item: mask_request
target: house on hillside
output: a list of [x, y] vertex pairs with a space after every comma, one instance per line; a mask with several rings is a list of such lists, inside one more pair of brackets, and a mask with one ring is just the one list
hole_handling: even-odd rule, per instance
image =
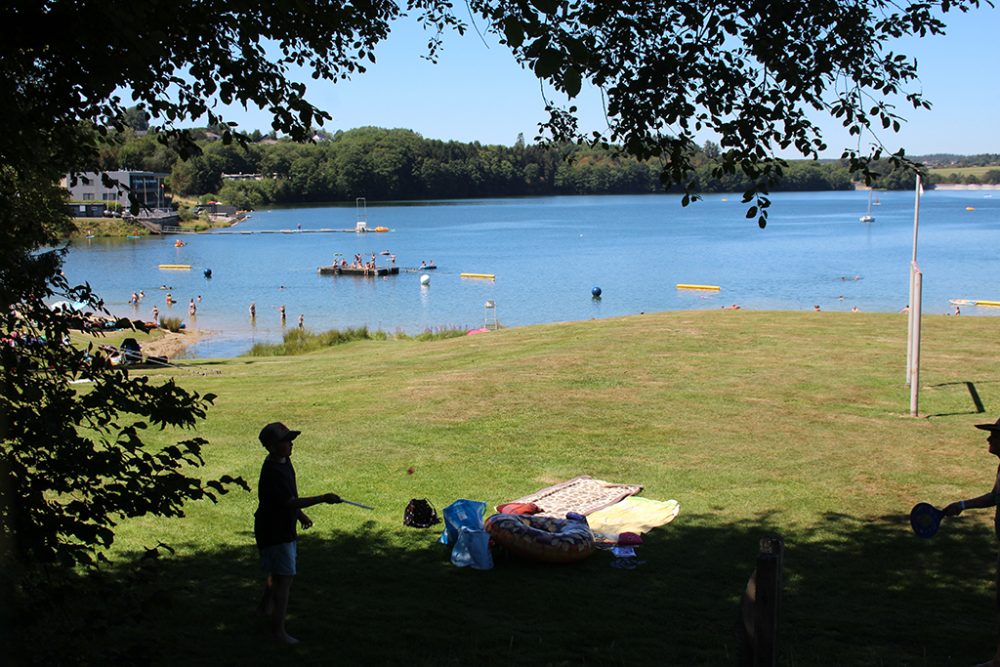
[[172, 212], [171, 200], [165, 193], [163, 180], [168, 174], [144, 171], [119, 170], [104, 172], [113, 184], [105, 185], [100, 172], [87, 172], [74, 175], [68, 175], [61, 180], [61, 185], [69, 191], [70, 205], [73, 216], [91, 216], [99, 203], [117, 210], [128, 211], [131, 204], [129, 197], [130, 193], [136, 198], [144, 211], [153, 211]]

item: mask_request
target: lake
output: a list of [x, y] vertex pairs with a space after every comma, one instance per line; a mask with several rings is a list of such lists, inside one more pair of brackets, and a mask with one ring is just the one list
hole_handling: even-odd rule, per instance
[[[775, 193], [766, 230], [747, 220], [739, 195], [712, 195], [685, 208], [676, 195], [527, 198], [368, 204], [367, 225], [389, 227], [389, 233], [308, 232], [325, 228], [354, 229], [355, 206], [319, 206], [260, 210], [228, 233], [79, 241], [72, 246], [63, 270], [71, 281], [91, 283], [113, 313], [150, 320], [154, 303], [162, 316], [180, 316], [190, 327], [212, 334], [190, 349], [187, 356], [224, 357], [242, 355], [255, 341], [279, 341], [283, 330], [278, 309], [284, 304], [291, 327], [302, 314], [306, 328], [315, 331], [356, 326], [411, 333], [445, 327], [478, 327], [495, 316], [503, 326], [601, 318], [658, 311], [719, 308], [735, 304], [755, 310], [849, 310], [896, 312], [907, 304], [909, 263], [912, 250], [914, 195], [906, 192], [880, 193], [872, 225], [858, 222], [868, 205], [866, 192]], [[929, 191], [922, 197], [918, 258], [924, 277], [924, 313], [940, 314], [953, 311], [950, 299], [1000, 300], [1000, 192], [980, 191]], [[389, 263], [383, 251], [394, 254], [401, 274], [376, 278], [318, 275], [317, 268], [341, 257], [376, 254], [380, 266]], [[678, 283], [719, 285], [718, 293], [676, 289]], [[962, 305], [962, 315], [997, 315], [1000, 309]], [[431, 260], [438, 266], [424, 287], [417, 266]], [[188, 321], [188, 300], [201, 296], [196, 319]], [[146, 297], [136, 309], [128, 304], [131, 293], [142, 289]], [[494, 281], [459, 277], [462, 272], [496, 275]], [[189, 264], [190, 271], [160, 270], [159, 264]], [[165, 305], [165, 284], [179, 303]], [[247, 315], [250, 302], [257, 304], [255, 323]], [[602, 290], [601, 299], [591, 297], [594, 286]]]

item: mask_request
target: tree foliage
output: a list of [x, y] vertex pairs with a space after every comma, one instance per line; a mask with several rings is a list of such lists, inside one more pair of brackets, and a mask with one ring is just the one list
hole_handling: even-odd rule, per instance
[[[636, 194], [679, 191], [679, 186], [665, 187], [659, 178], [657, 162], [637, 160], [619, 148], [560, 143], [502, 146], [426, 139], [408, 130], [369, 127], [339, 132], [318, 144], [299, 144], [287, 141], [267, 144], [227, 145], [219, 141], [198, 141], [202, 154], [164, 166], [159, 152], [148, 151], [153, 136], [114, 137], [114, 147], [101, 152], [110, 156], [117, 150], [123, 163], [135, 168], [171, 172], [169, 185], [175, 193], [196, 196], [209, 195], [241, 208], [254, 208], [267, 204], [353, 200], [357, 195], [382, 200], [589, 194]], [[790, 161], [782, 176], [772, 184], [772, 190], [848, 190], [853, 186], [845, 164], [835, 161]], [[713, 144], [708, 142], [706, 151], [692, 155], [694, 189], [700, 192], [743, 191], [754, 186], [741, 172], [720, 179], [713, 172]], [[223, 179], [226, 173], [254, 174], [254, 180]]]
[[[428, 58], [438, 58], [442, 30], [467, 30], [450, 0], [367, 0], [363, 2], [206, 0], [192, 3], [44, 0], [13, 0], [1, 6], [0, 96], [0, 323], [4, 346], [0, 416], [0, 514], [3, 520], [3, 554], [29, 562], [86, 563], [95, 549], [111, 542], [115, 517], [146, 513], [177, 514], [184, 500], [205, 496], [226, 481], [197, 482], [181, 472], [199, 463], [201, 440], [185, 439], [166, 457], [145, 451], [141, 438], [146, 425], [192, 427], [211, 401], [168, 383], [159, 387], [106, 366], [98, 350], [87, 356], [62, 342], [70, 329], [88, 326], [72, 313], [47, 311], [50, 296], [82, 301], [99, 313], [102, 303], [86, 286], [72, 287], [59, 277], [60, 252], [49, 250], [67, 220], [57, 179], [67, 171], [99, 169], [103, 157], [97, 138], [148, 122], [164, 145], [185, 158], [199, 153], [196, 137], [181, 127], [196, 121], [218, 129], [225, 145], [239, 137], [214, 106], [219, 101], [269, 109], [273, 130], [304, 141], [331, 116], [307, 100], [305, 86], [290, 75], [300, 67], [316, 81], [333, 81], [362, 73], [397, 17], [409, 11], [429, 30]], [[693, 136], [704, 128], [718, 133], [720, 149], [712, 174], [721, 180], [739, 173], [753, 184], [744, 197], [763, 227], [767, 206], [766, 187], [787, 168], [775, 152], [789, 148], [811, 157], [826, 146], [810, 114], [831, 114], [858, 136], [877, 128], [898, 129], [896, 97], [917, 108], [928, 106], [920, 93], [906, 89], [916, 78], [915, 62], [888, 47], [897, 36], [941, 33], [941, 13], [978, 7], [978, 0], [846, 0], [774, 1], [626, 0], [615, 3], [577, 0], [471, 0], [462, 8], [508, 45], [517, 60], [558, 91], [573, 99], [587, 80], [601, 89], [607, 101], [608, 130], [585, 136], [579, 131], [575, 107], [549, 103], [550, 120], [543, 127], [554, 139], [618, 145], [633, 158], [658, 160], [660, 182], [694, 190]], [[440, 159], [435, 165], [408, 170], [414, 142], [376, 143], [369, 156], [360, 144], [343, 153], [334, 182], [309, 183], [306, 188], [410, 188], [419, 179], [447, 184], [509, 177], [514, 165], [497, 153], [477, 165]], [[850, 166], [870, 177], [869, 164], [883, 153], [878, 142], [870, 153], [846, 151]], [[310, 157], [290, 154], [273, 158], [307, 180]], [[531, 170], [530, 181], [554, 177], [546, 164]], [[93, 388], [79, 391], [67, 384], [74, 379], [91, 379]], [[224, 161], [240, 157], [212, 149], [207, 157]], [[588, 178], [599, 181], [606, 176], [594, 163]], [[901, 152], [888, 160], [906, 166]]]
[[[535, 74], [572, 98], [580, 92], [582, 80], [594, 83], [607, 98], [608, 130], [585, 137], [578, 129], [577, 108], [550, 104], [546, 128], [558, 137], [621, 145], [633, 156], [660, 160], [663, 182], [682, 184], [693, 191], [692, 145], [698, 131], [711, 130], [720, 137], [721, 151], [713, 169], [719, 178], [740, 172], [756, 185], [745, 193], [745, 202], [755, 198], [759, 225], [766, 225], [767, 187], [781, 176], [787, 164], [776, 155], [787, 148], [812, 158], [827, 147], [814, 118], [832, 114], [853, 135], [874, 140], [870, 150], [846, 149], [842, 158], [869, 183], [877, 176], [869, 167], [885, 153], [876, 133], [880, 130], [898, 131], [903, 120], [894, 104], [898, 102], [914, 108], [930, 108], [916, 84], [916, 60], [891, 50], [892, 41], [907, 35], [927, 36], [944, 32], [943, 13], [979, 7], [979, 0], [914, 2], [821, 0], [729, 1], [706, 3], [699, 0], [626, 0], [614, 3], [549, 0], [509, 3], [474, 0], [471, 8], [489, 18], [491, 28]], [[884, 157], [895, 165], [915, 169], [902, 150]]]

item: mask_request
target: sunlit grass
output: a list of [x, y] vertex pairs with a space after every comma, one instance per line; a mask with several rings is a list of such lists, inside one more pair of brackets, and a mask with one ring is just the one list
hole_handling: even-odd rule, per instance
[[[216, 504], [192, 504], [183, 520], [138, 519], [120, 526], [116, 559], [163, 541], [176, 547], [158, 584], [164, 600], [116, 636], [155, 645], [163, 663], [243, 664], [286, 659], [319, 664], [505, 664], [721, 665], [734, 663], [736, 607], [763, 534], [780, 533], [787, 545], [781, 636], [782, 665], [973, 664], [995, 649], [992, 588], [995, 549], [989, 512], [972, 513], [947, 523], [935, 540], [920, 541], [910, 533], [906, 513], [919, 499], [937, 503], [982, 494], [991, 487], [996, 465], [974, 425], [1000, 416], [1000, 329], [995, 318], [927, 316], [923, 328], [920, 419], [908, 417], [909, 390], [904, 383], [906, 317], [899, 314], [690, 311], [518, 328], [450, 340], [360, 339], [299, 355], [184, 362], [202, 376], [170, 370], [184, 387], [219, 397], [197, 434], [208, 439], [205, 476], [240, 474], [254, 486], [264, 451], [255, 440], [261, 425], [278, 419], [303, 432], [293, 453], [302, 495], [332, 491], [376, 507], [374, 513], [346, 506], [307, 509], [317, 526], [302, 536], [299, 576], [293, 589], [288, 630], [305, 641], [293, 652], [270, 646], [249, 616], [260, 584], [252, 535], [255, 495], [236, 490]], [[438, 531], [403, 528], [402, 511], [410, 497], [427, 497], [440, 509], [461, 496], [497, 504], [580, 474], [643, 485], [646, 498], [680, 500], [682, 512], [672, 525], [648, 533], [637, 571], [614, 570], [605, 552], [571, 568], [502, 563], [492, 572], [457, 571], [434, 541]], [[181, 435], [154, 433], [154, 445]], [[986, 409], [978, 414], [972, 390]]]

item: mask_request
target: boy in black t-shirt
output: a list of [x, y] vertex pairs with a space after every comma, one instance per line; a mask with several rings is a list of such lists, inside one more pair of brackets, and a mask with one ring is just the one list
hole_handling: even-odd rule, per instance
[[288, 429], [283, 423], [275, 422], [264, 427], [259, 434], [259, 440], [269, 452], [261, 468], [258, 490], [259, 504], [254, 516], [254, 534], [260, 554], [261, 569], [268, 574], [258, 611], [270, 616], [270, 629], [274, 640], [295, 645], [299, 641], [286, 633], [285, 624], [290, 587], [296, 571], [296, 523], [300, 522], [305, 530], [314, 525], [301, 509], [322, 503], [341, 503], [340, 497], [334, 493], [298, 498], [294, 468], [290, 460], [294, 440], [301, 432]]
[[[959, 500], [949, 504], [942, 511], [945, 516], [957, 516], [967, 509], [994, 508], [994, 528], [996, 535], [1000, 540], [1000, 467], [998, 467], [993, 486], [991, 491], [975, 498]], [[977, 424], [976, 428], [990, 432], [987, 439], [989, 453], [1000, 458], [1000, 418], [994, 424]], [[998, 616], [1000, 620], [1000, 554], [998, 554], [996, 576], [995, 581]], [[992, 658], [976, 667], [1000, 667], [1000, 640], [999, 638], [996, 652]], [[998, 637], [1000, 637], [1000, 627], [998, 627]]]

